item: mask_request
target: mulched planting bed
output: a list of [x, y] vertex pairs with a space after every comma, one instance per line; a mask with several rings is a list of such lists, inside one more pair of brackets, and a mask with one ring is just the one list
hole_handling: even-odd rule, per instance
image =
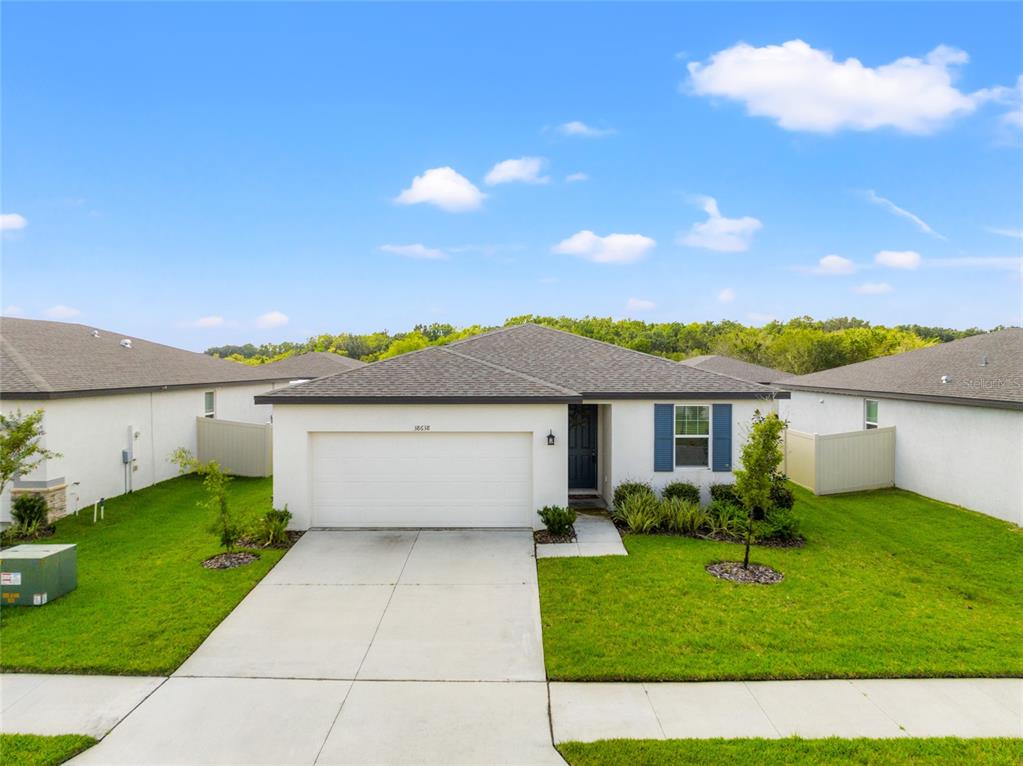
[[576, 542], [576, 536], [574, 526], [569, 532], [561, 535], [553, 535], [546, 530], [538, 530], [533, 533], [535, 543], [540, 544], [565, 543]]
[[741, 562], [728, 562], [719, 562], [706, 566], [706, 571], [717, 578], [739, 583], [768, 585], [780, 582], [784, 579], [784, 574], [768, 566], [751, 563], [747, 569], [743, 567]]
[[255, 553], [244, 551], [229, 553], [221, 553], [206, 559], [202, 562], [202, 566], [207, 569], [227, 569], [236, 568], [250, 563], [259, 559], [259, 555]]

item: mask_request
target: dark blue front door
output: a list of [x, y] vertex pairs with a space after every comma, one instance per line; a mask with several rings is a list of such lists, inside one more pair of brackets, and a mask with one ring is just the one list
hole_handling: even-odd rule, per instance
[[597, 489], [597, 405], [569, 405], [568, 457], [569, 461], [569, 489]]

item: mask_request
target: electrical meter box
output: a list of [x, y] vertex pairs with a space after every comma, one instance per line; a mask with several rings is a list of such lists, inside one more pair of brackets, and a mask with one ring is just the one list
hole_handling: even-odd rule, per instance
[[0, 603], [4, 606], [18, 605], [25, 606], [42, 606], [75, 589], [77, 585], [76, 545], [72, 544], [22, 544], [0, 551]]

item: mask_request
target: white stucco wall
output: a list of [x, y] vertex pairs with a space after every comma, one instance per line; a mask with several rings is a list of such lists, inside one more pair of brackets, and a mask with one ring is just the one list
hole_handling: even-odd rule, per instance
[[[567, 406], [563, 404], [508, 404], [504, 405], [278, 405], [274, 407], [274, 507], [281, 508], [286, 505], [293, 515], [292, 526], [297, 529], [308, 528], [311, 518], [311, 484], [310, 435], [316, 433], [339, 432], [415, 432], [415, 426], [429, 425], [431, 433], [524, 432], [532, 436], [532, 506], [537, 509], [546, 505], [565, 505], [567, 501]], [[547, 446], [547, 435], [550, 430], [556, 435], [556, 446]], [[537, 529], [541, 525], [534, 513], [528, 521]]]
[[[879, 426], [895, 426], [896, 482], [897, 487], [1023, 525], [1023, 415], [1021, 411], [881, 398], [877, 397]], [[826, 434], [863, 429], [864, 397], [812, 392], [793, 392], [789, 414], [790, 428], [804, 432]]]
[[[55, 482], [63, 478], [68, 485], [68, 510], [75, 508], [72, 493], [77, 492], [80, 506], [84, 508], [102, 497], [107, 498], [122, 494], [125, 489], [125, 471], [120, 452], [129, 446], [129, 426], [133, 431], [132, 446], [135, 460], [130, 475], [131, 489], [139, 489], [177, 475], [177, 468], [166, 460], [172, 451], [182, 446], [196, 452], [195, 418], [204, 414], [204, 391], [214, 390], [216, 397], [216, 418], [262, 423], [269, 421], [271, 410], [269, 405], [255, 406], [252, 397], [271, 388], [268, 384], [245, 385], [182, 389], [148, 393], [78, 397], [48, 400], [4, 400], [0, 405], [5, 413], [43, 409], [44, 447], [61, 453], [62, 457], [47, 462], [23, 480]], [[9, 522], [9, 489], [5, 489], [0, 508], [0, 521]], [[70, 485], [80, 482], [77, 488]]]
[[[734, 475], [730, 472], [714, 472], [709, 468], [693, 468], [677, 467], [671, 472], [654, 472], [654, 400], [616, 400], [611, 404], [612, 478], [612, 487], [628, 479], [648, 482], [658, 489], [673, 481], [688, 481], [700, 487], [703, 501], [709, 502], [709, 487], [713, 484], [734, 482]], [[689, 405], [712, 405], [716, 403], [730, 403], [732, 407], [732, 468], [741, 467], [739, 456], [755, 411], [771, 412], [775, 407], [771, 401], [744, 400], [687, 400], [674, 403]]]

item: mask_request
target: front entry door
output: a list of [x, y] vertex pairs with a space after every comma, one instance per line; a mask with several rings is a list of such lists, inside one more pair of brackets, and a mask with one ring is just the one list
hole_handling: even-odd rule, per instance
[[569, 405], [569, 424], [568, 447], [569, 471], [569, 489], [597, 489], [597, 405]]

